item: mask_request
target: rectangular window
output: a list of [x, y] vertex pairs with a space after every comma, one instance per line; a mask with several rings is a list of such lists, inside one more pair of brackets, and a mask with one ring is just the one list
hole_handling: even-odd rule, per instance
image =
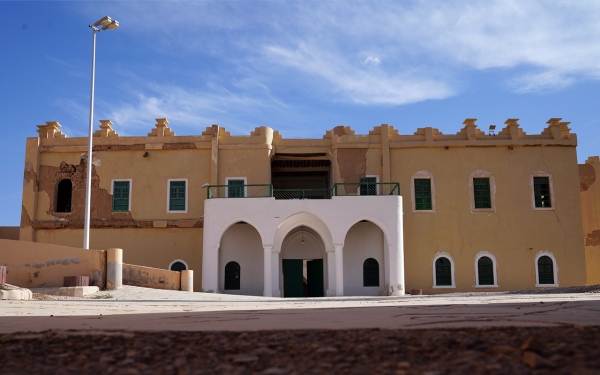
[[490, 178], [473, 178], [474, 199], [474, 203], [475, 209], [484, 209], [492, 207], [491, 203]]
[[228, 180], [227, 183], [228, 187], [227, 188], [227, 197], [232, 198], [241, 198], [245, 197], [245, 181], [243, 180]]
[[170, 181], [169, 186], [170, 189], [169, 194], [169, 211], [186, 211], [186, 181], [180, 181]]
[[126, 212], [130, 211], [130, 181], [113, 181], [113, 187], [112, 212]]
[[360, 195], [377, 195], [377, 184], [376, 186], [377, 178], [375, 177], [363, 177], [365, 178], [360, 178]]
[[548, 177], [533, 177], [534, 187], [534, 199], [536, 208], [551, 208], [550, 185]]
[[414, 179], [415, 203], [415, 210], [432, 210], [431, 179]]

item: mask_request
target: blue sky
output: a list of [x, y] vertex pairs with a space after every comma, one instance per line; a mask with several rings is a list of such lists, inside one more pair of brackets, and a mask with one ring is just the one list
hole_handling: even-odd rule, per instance
[[186, 1], [56, 2], [0, 1], [3, 18], [0, 68], [3, 135], [0, 139], [0, 168], [5, 193], [0, 198], [0, 225], [18, 225], [20, 218], [25, 139], [36, 135], [36, 125], [58, 120], [67, 136], [87, 136], [91, 53], [91, 30], [86, 26], [107, 14], [121, 23], [119, 29], [98, 34], [95, 119], [111, 119], [120, 135], [146, 135], [154, 125], [154, 118], [167, 117], [173, 130], [179, 135], [199, 134], [214, 122], [237, 135], [248, 134], [257, 126], [270, 126], [289, 138], [319, 137], [336, 125], [350, 125], [359, 135], [384, 122], [392, 125], [403, 134], [412, 134], [418, 127], [433, 126], [445, 133], [457, 133], [466, 117], [477, 117], [479, 127], [485, 131], [491, 123], [501, 127], [506, 118], [518, 118], [526, 133], [540, 133], [550, 117], [562, 117], [579, 137], [578, 157], [581, 164], [588, 156], [600, 154], [600, 110], [600, 2], [594, 1], [499, 1]]

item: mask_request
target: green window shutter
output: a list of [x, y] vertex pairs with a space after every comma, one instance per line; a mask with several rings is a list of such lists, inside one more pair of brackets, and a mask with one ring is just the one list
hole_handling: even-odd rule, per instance
[[228, 192], [227, 197], [232, 198], [241, 198], [245, 197], [245, 184], [244, 180], [228, 180], [228, 188], [227, 186]]
[[538, 278], [539, 284], [555, 284], [553, 266], [553, 262], [551, 258], [547, 256], [541, 256], [538, 260]]
[[130, 183], [129, 181], [113, 181], [113, 190], [112, 211], [117, 212], [125, 212], [129, 211]]
[[474, 199], [475, 209], [479, 209], [492, 208], [491, 203], [490, 178], [473, 178]]
[[552, 207], [551, 204], [550, 190], [549, 177], [533, 177], [534, 187], [534, 192], [535, 208], [548, 208]]
[[169, 211], [185, 211], [186, 207], [186, 181], [170, 181], [170, 188]]
[[492, 260], [488, 257], [481, 257], [478, 261], [478, 281], [479, 285], [494, 285], [494, 275], [493, 264]]
[[431, 179], [414, 179], [415, 205], [415, 210], [432, 210]]
[[363, 177], [365, 178], [360, 178], [360, 195], [377, 195], [377, 182], [375, 177]]
[[436, 260], [435, 264], [436, 280], [436, 286], [452, 286], [452, 281], [451, 264], [448, 258], [441, 257]]

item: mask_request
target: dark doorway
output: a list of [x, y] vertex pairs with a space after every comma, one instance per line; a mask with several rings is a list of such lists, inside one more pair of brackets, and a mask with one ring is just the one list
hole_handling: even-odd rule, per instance
[[59, 182], [57, 189], [56, 212], [71, 212], [72, 187], [72, 183], [70, 179], [64, 179]]
[[285, 298], [294, 297], [304, 297], [303, 288], [303, 260], [299, 259], [284, 259], [283, 262], [284, 295]]
[[300, 259], [283, 259], [283, 266], [284, 292], [284, 297], [324, 297], [323, 276], [323, 259], [318, 259], [307, 261], [307, 272], [306, 283], [304, 282], [303, 271], [303, 266], [304, 260]]
[[308, 297], [324, 297], [323, 276], [323, 259], [316, 259], [307, 262], [307, 291]]

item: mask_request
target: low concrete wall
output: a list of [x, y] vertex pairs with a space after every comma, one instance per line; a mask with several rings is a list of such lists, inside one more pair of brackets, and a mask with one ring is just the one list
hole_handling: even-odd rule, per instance
[[16, 227], [0, 226], [0, 239], [17, 240], [19, 240], [20, 227]]
[[158, 289], [181, 290], [181, 272], [142, 266], [127, 264], [123, 263], [122, 274], [122, 282], [124, 285], [128, 285]]
[[90, 286], [97, 286], [102, 289], [106, 286], [106, 251], [100, 250], [92, 250], [48, 244], [0, 239], [0, 264], [7, 267], [6, 283], [25, 288], [62, 287], [64, 276], [88, 276], [90, 280]]

